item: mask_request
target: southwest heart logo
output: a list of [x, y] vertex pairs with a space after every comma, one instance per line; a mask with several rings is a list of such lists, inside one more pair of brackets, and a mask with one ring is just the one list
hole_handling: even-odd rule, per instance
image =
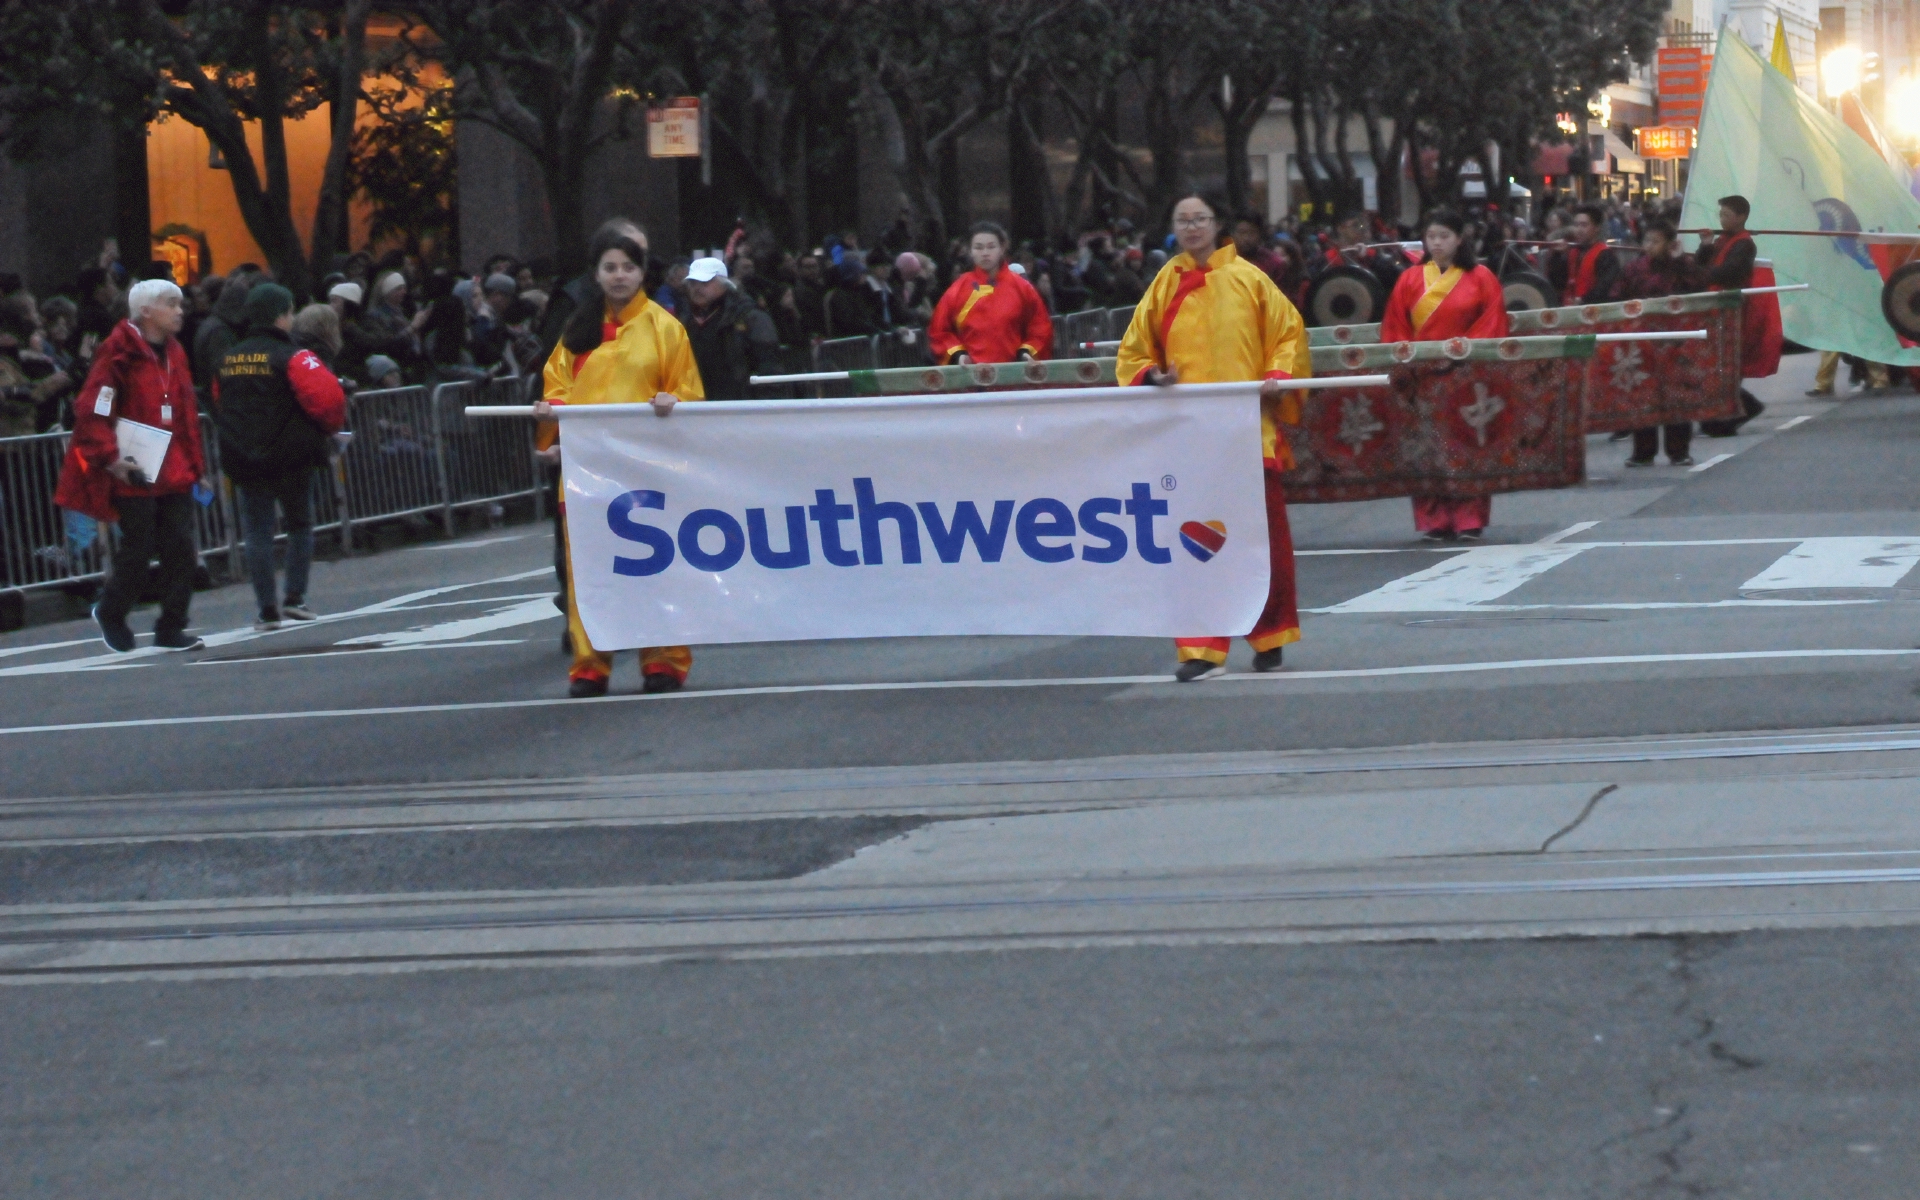
[[1224, 523], [1216, 520], [1207, 522], [1189, 521], [1182, 524], [1179, 530], [1181, 541], [1185, 549], [1201, 562], [1207, 562], [1222, 549], [1227, 539], [1227, 531]]

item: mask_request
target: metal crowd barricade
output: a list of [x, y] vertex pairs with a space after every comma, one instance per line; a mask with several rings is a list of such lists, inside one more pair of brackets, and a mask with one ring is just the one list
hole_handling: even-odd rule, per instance
[[1137, 306], [1125, 306], [1108, 310], [1107, 330], [1102, 340], [1118, 340], [1124, 337], [1133, 317]]
[[890, 332], [874, 336], [874, 357], [876, 369], [906, 368], [932, 365], [925, 329], [903, 326]]
[[435, 388], [433, 402], [436, 428], [439, 432], [441, 477], [443, 481], [443, 521], [450, 537], [453, 531], [453, 512], [459, 508], [494, 504], [524, 496], [533, 499], [536, 519], [543, 513], [544, 495], [533, 444], [534, 427], [526, 422], [469, 420], [462, 411], [467, 407], [529, 404], [533, 376], [444, 383]]
[[348, 427], [353, 435], [338, 465], [345, 500], [346, 524], [342, 539], [350, 543], [353, 525], [368, 521], [445, 511], [444, 492], [432, 399], [426, 387], [417, 386], [355, 393], [349, 400]]
[[1107, 335], [1108, 314], [1106, 310], [1096, 309], [1062, 314], [1054, 318], [1054, 337], [1053, 358], [1076, 358], [1084, 356], [1078, 347], [1085, 342], [1105, 340]]
[[[0, 591], [24, 591], [99, 581], [107, 574], [112, 529], [75, 514], [72, 518], [52, 502], [71, 434], [56, 431], [43, 434], [0, 439]], [[211, 505], [196, 508], [193, 525], [198, 559], [203, 566], [210, 555], [228, 554], [229, 574], [237, 574], [239, 535], [231, 493], [222, 480]], [[202, 416], [202, 438], [210, 475], [219, 480], [218, 444], [211, 420]]]
[[815, 346], [815, 369], [821, 371], [847, 371], [876, 369], [874, 339], [870, 336], [823, 340]]

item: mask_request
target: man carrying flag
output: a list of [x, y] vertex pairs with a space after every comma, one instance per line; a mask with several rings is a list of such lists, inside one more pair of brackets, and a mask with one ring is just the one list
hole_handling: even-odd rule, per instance
[[[1771, 269], [1765, 269], [1765, 282], [1756, 284], [1756, 245], [1745, 227], [1752, 207], [1746, 197], [1736, 194], [1719, 198], [1720, 236], [1703, 242], [1696, 254], [1696, 262], [1706, 270], [1710, 290], [1730, 290], [1773, 285]], [[1742, 378], [1761, 378], [1776, 374], [1784, 345], [1778, 301], [1773, 295], [1746, 297], [1742, 336]], [[1743, 417], [1701, 422], [1702, 432], [1712, 437], [1733, 437], [1741, 426], [1765, 410], [1763, 404], [1744, 387], [1740, 389]]]

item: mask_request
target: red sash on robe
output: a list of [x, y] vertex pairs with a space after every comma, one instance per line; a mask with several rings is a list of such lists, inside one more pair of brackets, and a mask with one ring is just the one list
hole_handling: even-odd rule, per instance
[[[1778, 295], [1748, 296], [1744, 299], [1741, 378], [1763, 378], [1777, 373], [1784, 346], [1783, 325]], [[1719, 267], [1733, 245], [1742, 240], [1751, 241], [1751, 235], [1743, 230], [1737, 234], [1721, 238], [1716, 248], [1713, 265]], [[1756, 265], [1749, 282], [1752, 287], [1776, 286], [1776, 276], [1771, 267]]]

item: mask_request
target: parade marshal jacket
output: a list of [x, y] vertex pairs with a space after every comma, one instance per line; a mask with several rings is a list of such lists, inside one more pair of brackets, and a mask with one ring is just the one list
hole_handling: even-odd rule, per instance
[[[1312, 367], [1306, 327], [1298, 311], [1263, 272], [1241, 260], [1232, 244], [1214, 249], [1204, 267], [1184, 252], [1168, 262], [1154, 278], [1136, 309], [1117, 354], [1116, 379], [1123, 386], [1146, 382], [1149, 368], [1173, 369], [1182, 383], [1230, 382], [1311, 377]], [[1270, 468], [1287, 469], [1293, 461], [1277, 426], [1299, 423], [1301, 408], [1294, 394], [1285, 393], [1262, 404], [1263, 457]]]

